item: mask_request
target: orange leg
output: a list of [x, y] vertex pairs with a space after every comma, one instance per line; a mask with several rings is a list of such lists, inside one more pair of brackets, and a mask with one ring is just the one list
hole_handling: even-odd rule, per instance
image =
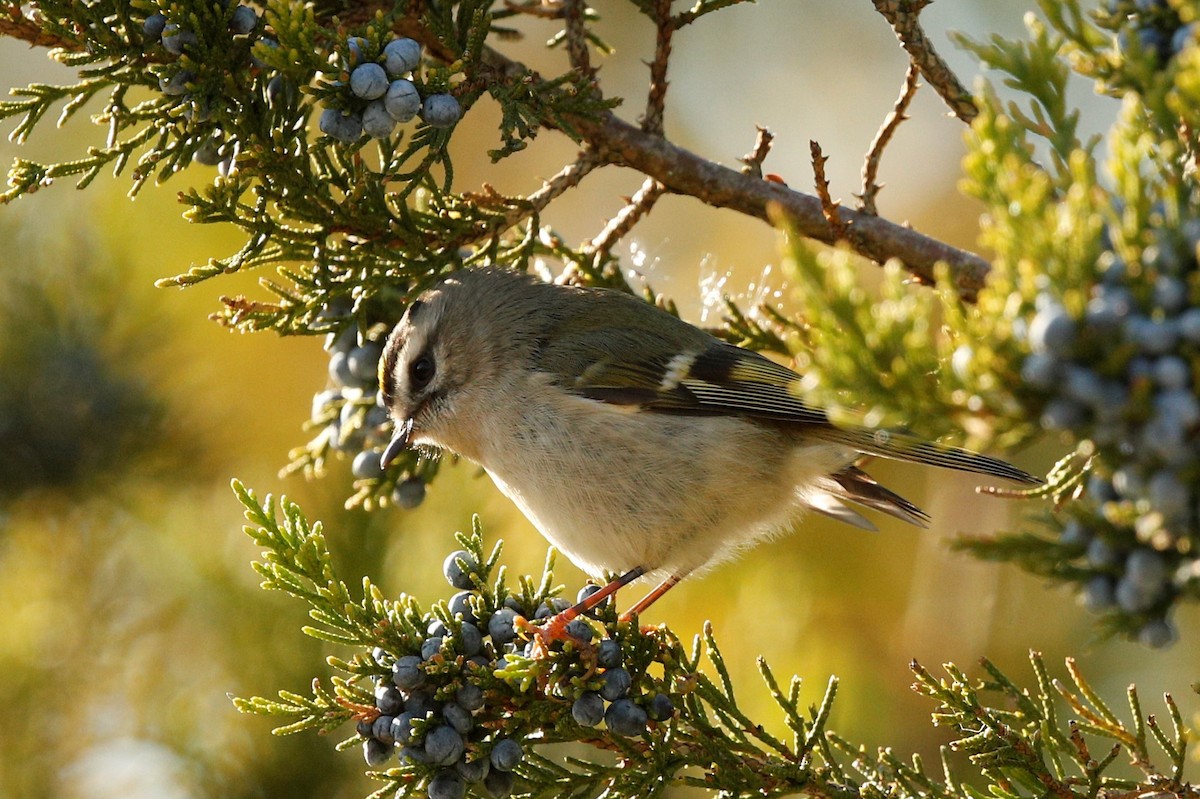
[[684, 577], [671, 575], [657, 586], [620, 617], [622, 621], [629, 621], [633, 616], [642, 614], [652, 604], [665, 594], [669, 590], [680, 582]]
[[567, 625], [581, 615], [585, 614], [601, 604], [618, 590], [641, 576], [645, 573], [645, 569], [639, 566], [625, 573], [579, 603], [547, 619], [541, 626], [536, 628], [536, 635], [545, 646], [556, 641], [572, 638], [566, 631]]

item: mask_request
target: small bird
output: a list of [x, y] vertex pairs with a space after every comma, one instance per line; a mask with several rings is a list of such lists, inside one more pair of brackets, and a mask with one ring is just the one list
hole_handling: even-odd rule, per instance
[[385, 467], [411, 444], [449, 450], [482, 466], [498, 486], [554, 546], [590, 575], [621, 574], [602, 589], [549, 621], [538, 634], [551, 640], [562, 637], [567, 623], [642, 575], [657, 576], [662, 582], [625, 615], [639, 614], [684, 577], [785, 530], [799, 510], [811, 509], [864, 529], [876, 527], [850, 505], [874, 509], [922, 527], [929, 517], [912, 503], [876, 483], [857, 465], [867, 455], [957, 469], [1035, 485], [1040, 480], [1001, 460], [928, 442], [907, 433], [833, 426], [824, 412], [800, 400], [794, 390], [801, 376], [759, 354], [725, 342], [636, 297], [614, 290], [556, 285], [519, 272], [491, 267], [456, 271], [415, 299], [389, 336], [381, 362], [381, 389], [396, 432], [381, 458]]

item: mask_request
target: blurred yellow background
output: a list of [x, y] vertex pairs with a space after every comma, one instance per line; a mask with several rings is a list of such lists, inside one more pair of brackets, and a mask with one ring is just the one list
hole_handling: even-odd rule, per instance
[[[519, 573], [539, 571], [546, 544], [470, 464], [445, 469], [419, 509], [368, 514], [340, 507], [350, 490], [349, 463], [339, 463], [319, 482], [278, 476], [327, 371], [320, 340], [232, 334], [205, 319], [221, 294], [256, 293], [255, 274], [221, 278], [186, 291], [155, 289], [152, 282], [240, 246], [234, 231], [182, 221], [175, 192], [210, 179], [209, 167], [198, 167], [130, 202], [127, 178], [102, 177], [84, 193], [65, 181], [0, 211], [0, 311], [21, 323], [1, 328], [0, 353], [20, 353], [22, 368], [0, 374], [0, 387], [29, 404], [47, 401], [18, 376], [36, 373], [47, 351], [27, 345], [38, 315], [21, 316], [28, 286], [45, 287], [49, 328], [79, 330], [46, 340], [94, 347], [121, 394], [142, 401], [97, 417], [96, 381], [81, 378], [56, 384], [85, 410], [67, 440], [92, 467], [80, 480], [0, 483], [0, 797], [359, 797], [373, 790], [356, 750], [338, 755], [333, 740], [310, 735], [271, 738], [270, 721], [237, 715], [226, 695], [273, 694], [278, 687], [303, 692], [332, 649], [299, 633], [307, 617], [300, 603], [260, 591], [249, 561], [257, 557], [228, 484], [235, 475], [259, 493], [286, 493], [326, 527], [342, 576], [353, 586], [363, 573], [389, 592], [407, 591], [426, 602], [448, 595], [439, 564], [478, 511], [489, 539], [505, 538], [505, 564]], [[808, 517], [797, 532], [673, 590], [649, 615], [687, 637], [711, 618], [748, 714], [784, 730], [754, 667], [757, 654], [766, 656], [778, 675], [799, 674], [815, 703], [831, 673], [843, 681], [831, 726], [850, 740], [933, 756], [948, 734], [928, 724], [929, 703], [908, 690], [910, 658], [933, 668], [950, 659], [970, 670], [985, 655], [1028, 684], [1027, 649], [1040, 649], [1053, 666], [1074, 654], [1105, 697], [1119, 704], [1128, 682], [1141, 684], [1150, 711], [1160, 690], [1170, 690], [1193, 715], [1199, 613], [1190, 607], [1176, 617], [1182, 640], [1166, 653], [1095, 637], [1089, 616], [1065, 593], [1007, 567], [978, 563], [947, 549], [954, 534], [1017, 528], [1018, 506], [974, 494], [972, 477], [878, 463], [872, 473], [932, 513], [931, 531], [882, 520], [874, 535]], [[677, 36], [667, 115], [667, 132], [677, 143], [729, 165], [751, 148], [757, 123], [778, 136], [765, 166], [802, 190], [811, 182], [808, 140], [823, 144], [835, 196], [852, 203], [863, 153], [901, 85], [906, 62], [889, 28], [865, 3], [767, 0], [701, 21]], [[701, 283], [729, 273], [725, 289], [736, 296], [778, 260], [775, 236], [764, 224], [668, 196], [620, 250], [693, 321], [703, 316]], [[954, 191], [964, 129], [926, 88], [883, 161], [880, 213], [960, 246], [973, 248], [978, 209]], [[567, 139], [547, 131], [526, 152], [492, 167], [481, 153], [496, 144], [496, 110], [481, 102], [455, 134], [457, 187], [529, 193], [575, 154]], [[626, 5], [597, 2], [602, 34], [618, 49], [600, 72], [607, 95], [628, 98], [618, 113], [633, 121], [640, 113], [653, 34]], [[572, 242], [592, 237], [642, 181], [633, 173], [610, 170], [591, 176], [544, 219]], [[1028, 2], [961, 0], [932, 6], [922, 19], [961, 76], [975, 76], [977, 65], [945, 41], [945, 30], [1017, 33]], [[48, 120], [30, 145], [0, 144], [0, 161], [68, 159], [104, 135], [81, 117], [61, 132]], [[64, 71], [22, 44], [0, 40], [0, 71], [7, 86], [64, 79]], [[562, 54], [540, 48], [552, 29], [533, 25], [514, 56], [556, 72]], [[1102, 130], [1117, 108], [1078, 87], [1093, 130]], [[1031, 471], [1044, 471], [1058, 454], [1051, 442], [1018, 458]], [[573, 597], [584, 577], [560, 558], [559, 578]], [[133, 442], [115, 436], [115, 425], [129, 425]], [[64, 410], [45, 421], [65, 425]]]

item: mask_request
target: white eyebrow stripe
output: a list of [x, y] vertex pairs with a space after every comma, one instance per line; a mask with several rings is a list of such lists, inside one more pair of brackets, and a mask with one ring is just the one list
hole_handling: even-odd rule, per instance
[[696, 353], [683, 352], [673, 356], [667, 365], [659, 387], [661, 391], [674, 391], [688, 375], [697, 357]]

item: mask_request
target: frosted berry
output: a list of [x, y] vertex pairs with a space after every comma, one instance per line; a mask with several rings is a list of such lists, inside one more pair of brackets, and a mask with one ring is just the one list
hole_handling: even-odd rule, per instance
[[1121, 561], [1121, 554], [1107, 540], [1098, 537], [1089, 542], [1086, 553], [1088, 562], [1094, 567], [1103, 568], [1116, 566]]
[[460, 687], [455, 694], [455, 702], [466, 710], [473, 712], [482, 708], [485, 702], [483, 691], [478, 687], [468, 683]]
[[188, 90], [188, 84], [193, 82], [197, 76], [193, 73], [186, 70], [180, 70], [173, 74], [170, 78], [160, 78], [159, 83], [159, 87], [162, 92], [169, 96], [181, 96], [187, 94]]
[[511, 771], [519, 764], [523, 757], [522, 747], [515, 741], [511, 739], [502, 739], [493, 746], [490, 755], [490, 761], [493, 768], [500, 771]]
[[481, 757], [472, 761], [468, 761], [465, 756], [455, 764], [455, 771], [468, 783], [479, 783], [483, 781], [490, 771], [490, 763], [488, 759]]
[[381, 715], [377, 716], [371, 727], [371, 736], [385, 743], [391, 744], [395, 742], [393, 734], [393, 724], [396, 717], [393, 715]]
[[266, 87], [266, 96], [269, 107], [276, 109], [290, 104], [294, 101], [296, 93], [293, 84], [286, 77], [277, 74], [271, 78]]
[[319, 127], [322, 133], [344, 143], [354, 143], [362, 134], [362, 124], [361, 117], [356, 114], [344, 114], [336, 109], [329, 108], [324, 110], [319, 119]]
[[553, 597], [542, 603], [535, 612], [535, 620], [542, 620], [547, 619], [569, 608], [571, 603], [559, 597]]
[[167, 51], [176, 55], [181, 55], [188, 49], [197, 44], [198, 40], [194, 32], [182, 29], [173, 23], [165, 26], [162, 32], [162, 44]]
[[456, 98], [448, 94], [436, 94], [425, 98], [421, 112], [423, 120], [430, 126], [436, 128], [444, 128], [451, 127], [459, 121], [462, 115], [461, 106]]
[[472, 589], [473, 584], [470, 578], [470, 573], [478, 570], [479, 566], [474, 556], [466, 550], [457, 550], [449, 554], [443, 564], [443, 574], [449, 584], [455, 588], [462, 590]]
[[391, 78], [398, 78], [414, 70], [419, 66], [421, 55], [421, 45], [416, 41], [410, 38], [399, 38], [391, 41], [383, 49], [386, 71]]
[[613, 701], [625, 696], [628, 692], [632, 683], [632, 678], [629, 672], [623, 668], [614, 668], [607, 671], [604, 676], [604, 681], [599, 694], [608, 701]]
[[506, 799], [512, 794], [514, 785], [514, 776], [509, 772], [492, 769], [483, 780], [483, 787], [486, 795], [492, 799]]
[[397, 715], [404, 707], [405, 700], [398, 690], [393, 685], [382, 683], [375, 688], [375, 705], [384, 715]]
[[397, 484], [391, 495], [392, 502], [399, 507], [406, 509], [414, 509], [422, 503], [425, 495], [425, 483], [420, 477], [410, 477]]
[[363, 450], [356, 455], [352, 463], [352, 475], [358, 479], [377, 479], [383, 476], [384, 472], [380, 463], [381, 452], [373, 450]]
[[435, 655], [439, 653], [444, 639], [441, 637], [436, 637], [427, 638], [422, 644], [421, 651], [421, 655], [424, 660], [429, 660]]
[[427, 789], [428, 799], [463, 799], [466, 791], [466, 786], [462, 777], [453, 770], [442, 770], [429, 783]]
[[448, 703], [442, 706], [442, 715], [445, 722], [458, 733], [465, 736], [470, 731], [473, 726], [473, 721], [470, 712], [455, 703]]
[[405, 746], [400, 749], [399, 759], [402, 764], [424, 764], [428, 763], [428, 758], [423, 747], [419, 746]]
[[207, 139], [201, 146], [197, 148], [193, 154], [193, 159], [196, 163], [208, 166], [215, 166], [222, 161], [221, 148], [222, 141], [219, 137], [214, 136]]
[[474, 593], [470, 591], [461, 591], [452, 596], [448, 604], [448, 610], [452, 616], [461, 616], [464, 621], [474, 624], [477, 620], [474, 612], [472, 609], [470, 600]]
[[[378, 378], [378, 365], [383, 349], [382, 343], [375, 341], [369, 341], [351, 349], [347, 356], [349, 369], [354, 376], [365, 384], [374, 384]], [[364, 126], [366, 116], [364, 111]]]
[[143, 32], [146, 38], [151, 41], [158, 41], [161, 37], [167, 23], [164, 15], [160, 12], [156, 12], [146, 18], [143, 24]]
[[1138, 639], [1143, 645], [1153, 648], [1164, 648], [1174, 643], [1178, 636], [1177, 632], [1172, 624], [1164, 619], [1157, 619], [1146, 623], [1138, 632]]
[[362, 99], [371, 100], [383, 97], [389, 86], [386, 72], [382, 66], [373, 62], [367, 62], [355, 67], [350, 76], [350, 87], [353, 94]]
[[571, 711], [573, 719], [582, 726], [591, 727], [598, 725], [604, 717], [605, 705], [601, 696], [594, 692], [585, 692], [573, 703]]
[[473, 624], [469, 622], [464, 622], [461, 627], [458, 636], [459, 647], [463, 654], [469, 657], [477, 655], [482, 651], [482, 635], [477, 627]]
[[661, 693], [656, 693], [652, 698], [646, 709], [648, 716], [652, 719], [658, 721], [666, 720], [672, 717], [675, 711], [674, 704], [668, 695]]
[[581, 619], [577, 618], [568, 623], [566, 627], [566, 633], [573, 638], [584, 643], [590, 642], [594, 636], [594, 632], [591, 626]]
[[350, 37], [347, 41], [348, 65], [352, 68], [360, 64], [365, 60], [364, 49], [368, 43], [366, 39], [362, 37]]
[[419, 667], [423, 659], [414, 655], [408, 655], [398, 658], [392, 668], [393, 672], [393, 683], [402, 690], [410, 691], [421, 687], [425, 681], [425, 672]]
[[377, 768], [385, 764], [392, 754], [393, 749], [392, 745], [383, 743], [383, 742], [373, 738], [369, 738], [363, 742], [363, 749], [364, 759], [367, 765], [372, 768]]
[[387, 138], [395, 131], [396, 121], [387, 110], [385, 100], [377, 99], [369, 103], [363, 111], [362, 118], [363, 132], [372, 138], [377, 139]]
[[638, 736], [645, 732], [649, 715], [629, 698], [615, 700], [609, 707], [605, 714], [605, 721], [609, 730], [619, 735], [630, 737]]
[[597, 664], [603, 668], [610, 669], [620, 666], [623, 660], [623, 654], [621, 646], [616, 640], [609, 638], [601, 641], [597, 649]]
[[1115, 604], [1115, 583], [1109, 575], [1096, 575], [1088, 580], [1084, 587], [1083, 596], [1084, 606], [1090, 611], [1097, 613], [1107, 610]]
[[518, 614], [514, 609], [505, 607], [493, 614], [488, 622], [488, 632], [494, 643], [501, 646], [515, 640], [516, 634], [514, 622]]
[[451, 765], [460, 758], [465, 750], [465, 746], [462, 736], [452, 727], [444, 725], [438, 725], [427, 731], [425, 735], [424, 746], [426, 754], [430, 763], [441, 765]]
[[420, 110], [421, 106], [420, 96], [415, 86], [411, 81], [404, 79], [399, 79], [391, 82], [384, 98], [384, 105], [389, 115], [398, 123], [405, 123], [414, 118]]
[[257, 25], [258, 17], [254, 10], [247, 6], [239, 5], [234, 11], [229, 24], [230, 31], [236, 35], [245, 35], [251, 33]]
[[415, 716], [411, 713], [406, 711], [396, 716], [392, 719], [390, 732], [394, 741], [401, 744], [407, 744], [411, 741], [412, 735], [412, 721]]
[[1063, 307], [1056, 305], [1051, 305], [1037, 312], [1029, 326], [1030, 345], [1034, 352], [1047, 352], [1060, 356], [1070, 355], [1077, 336], [1076, 325]]

